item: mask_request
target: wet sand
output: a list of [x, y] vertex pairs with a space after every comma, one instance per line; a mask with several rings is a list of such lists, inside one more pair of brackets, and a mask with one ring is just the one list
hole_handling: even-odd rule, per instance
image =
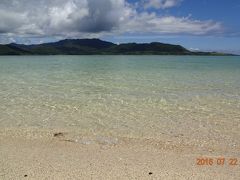
[[224, 150], [215, 146], [206, 146], [202, 147], [191, 144], [178, 143], [174, 141], [164, 139], [146, 139], [117, 137], [97, 137], [82, 135], [78, 135], [78, 140], [71, 138], [74, 137], [67, 132], [58, 130], [16, 129], [0, 129], [0, 179], [4, 180], [15, 179], [96, 179], [189, 179], [238, 179], [240, 176], [240, 165], [234, 166], [225, 165], [221, 166], [214, 164], [211, 166], [202, 166], [196, 165], [196, 159], [200, 157], [207, 157], [215, 159], [219, 157], [231, 158], [233, 157], [240, 159], [239, 146], [231, 149]]

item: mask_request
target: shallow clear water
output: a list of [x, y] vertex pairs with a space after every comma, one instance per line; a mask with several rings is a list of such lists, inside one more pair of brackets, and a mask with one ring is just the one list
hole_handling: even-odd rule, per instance
[[236, 141], [240, 136], [240, 57], [177, 56], [10, 56], [1, 56], [0, 61], [0, 127], [28, 127], [51, 128], [72, 128], [89, 133], [110, 134], [122, 136], [151, 137], [170, 136], [174, 137], [183, 136], [194, 138], [201, 137], [209, 137], [217, 139]]

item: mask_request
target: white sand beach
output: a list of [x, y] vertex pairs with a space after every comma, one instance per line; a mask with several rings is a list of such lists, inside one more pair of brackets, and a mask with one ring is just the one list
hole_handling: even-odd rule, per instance
[[58, 180], [73, 179], [164, 179], [229, 179], [236, 180], [240, 175], [240, 165], [235, 166], [231, 166], [226, 162], [224, 166], [220, 166], [215, 163], [211, 166], [200, 166], [196, 164], [196, 159], [200, 157], [206, 157], [215, 159], [224, 156], [226, 159], [234, 157], [239, 158], [239, 147], [235, 149], [230, 149], [226, 152], [212, 148], [208, 149], [204, 147], [200, 148], [195, 146], [180, 144], [177, 145], [169, 141], [148, 139], [110, 138], [101, 139], [96, 137], [80, 137], [78, 141], [71, 139], [67, 132], [59, 133], [61, 131], [52, 130], [44, 131], [46, 130], [26, 129], [0, 129], [0, 179], [5, 180], [14, 179], [18, 180], [23, 179], [54, 179]]

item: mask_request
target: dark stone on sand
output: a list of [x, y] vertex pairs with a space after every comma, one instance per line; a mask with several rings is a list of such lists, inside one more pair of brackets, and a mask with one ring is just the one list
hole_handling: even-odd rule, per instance
[[64, 134], [60, 132], [61, 133], [54, 133], [54, 137], [60, 137], [64, 136]]
[[149, 171], [149, 175], [152, 175], [154, 173], [150, 172]]

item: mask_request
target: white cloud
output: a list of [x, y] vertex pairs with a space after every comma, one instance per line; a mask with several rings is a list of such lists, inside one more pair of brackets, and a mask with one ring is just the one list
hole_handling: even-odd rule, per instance
[[[0, 35], [11, 38], [14, 37], [50, 37], [52, 36], [65, 38], [68, 37], [76, 38], [81, 37], [99, 37], [106, 34], [143, 33], [170, 34], [189, 34], [200, 35], [219, 32], [223, 29], [221, 23], [209, 20], [203, 21], [191, 19], [188, 17], [162, 16], [155, 13], [150, 13], [146, 10], [139, 12], [135, 6], [126, 2], [125, 0], [50, 0], [0, 0]], [[155, 8], [165, 8], [176, 5], [181, 0], [157, 0], [159, 1], [150, 0], [149, 3], [152, 2]], [[154, 4], [155, 1], [159, 3]]]
[[134, 19], [128, 22], [127, 27], [128, 27], [128, 31], [137, 32], [149, 32], [165, 34], [188, 34], [201, 35], [213, 32], [220, 32], [222, 28], [222, 27], [221, 23], [216, 22], [209, 20], [205, 21], [193, 20], [188, 17], [180, 17], [182, 18], [171, 16], [167, 16], [159, 17], [155, 14], [153, 14], [143, 13], [139, 15], [138, 16], [134, 16]]
[[182, 0], [145, 0], [144, 2], [144, 6], [146, 9], [149, 8], [163, 9], [170, 8], [176, 6], [181, 3]]
[[192, 48], [192, 47], [188, 49], [191, 51], [195, 51], [196, 52], [201, 50], [198, 48]]
[[0, 33], [11, 32], [11, 31], [14, 32], [17, 28], [21, 26], [24, 21], [25, 17], [25, 14], [23, 13], [11, 12], [10, 14], [8, 11], [2, 10], [0, 8]]

